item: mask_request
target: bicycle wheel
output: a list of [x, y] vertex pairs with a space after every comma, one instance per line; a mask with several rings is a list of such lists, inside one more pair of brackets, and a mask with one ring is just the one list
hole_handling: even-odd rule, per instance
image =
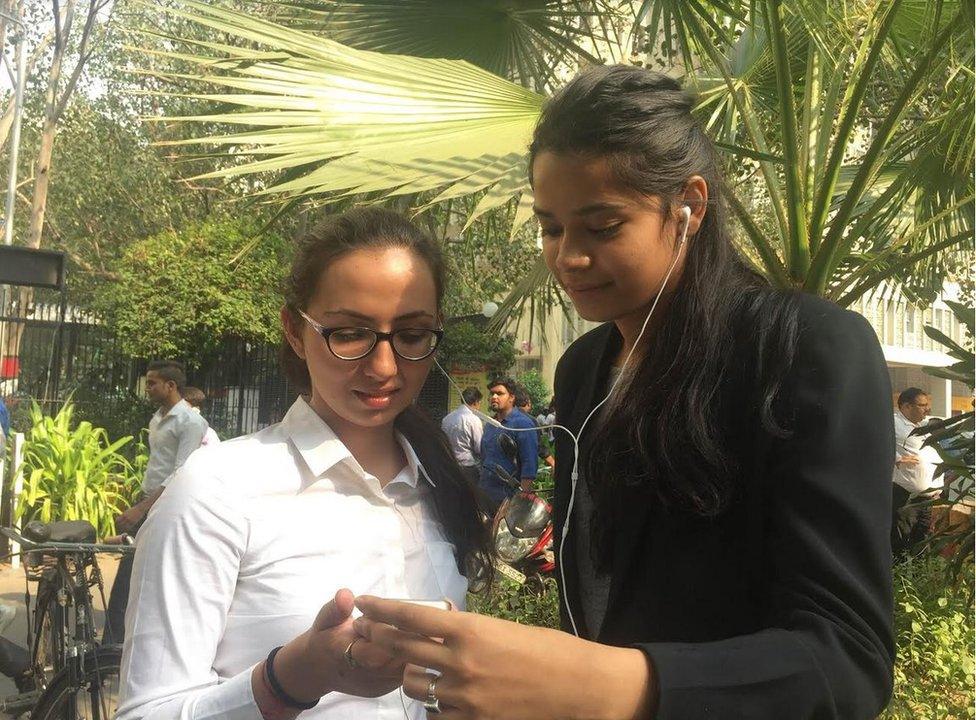
[[117, 707], [120, 683], [121, 646], [104, 646], [87, 655], [84, 662], [84, 674], [73, 683], [71, 666], [64, 668], [51, 682], [40, 698], [31, 715], [31, 720], [112, 720]]
[[32, 669], [36, 688], [41, 689], [47, 686], [61, 669], [64, 661], [64, 640], [67, 630], [65, 626], [66, 610], [58, 603], [54, 587], [38, 595], [38, 613], [35, 617], [35, 630]]

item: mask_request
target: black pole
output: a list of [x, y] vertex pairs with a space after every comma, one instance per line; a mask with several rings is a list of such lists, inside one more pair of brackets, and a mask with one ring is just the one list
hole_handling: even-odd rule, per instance
[[245, 400], [245, 386], [244, 382], [245, 374], [245, 365], [247, 353], [245, 342], [240, 341], [240, 349], [241, 347], [238, 380], [238, 401], [237, 428], [236, 437], [244, 435], [243, 428], [244, 404]]
[[54, 356], [52, 360], [50, 371], [53, 377], [52, 384], [52, 398], [56, 403], [59, 393], [60, 377], [61, 373], [62, 347], [64, 340], [64, 326], [66, 314], [67, 297], [66, 292], [66, 283], [62, 282], [61, 287], [57, 331], [56, 329], [54, 344]]

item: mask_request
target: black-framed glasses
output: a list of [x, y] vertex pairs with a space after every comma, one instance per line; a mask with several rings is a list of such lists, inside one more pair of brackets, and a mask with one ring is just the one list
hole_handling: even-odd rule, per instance
[[327, 328], [314, 320], [303, 311], [297, 310], [304, 320], [324, 338], [329, 349], [336, 358], [349, 361], [359, 360], [369, 355], [381, 340], [388, 341], [396, 355], [404, 360], [417, 361], [427, 358], [435, 351], [445, 332], [440, 329], [416, 328], [401, 328], [388, 333], [368, 328], [350, 326]]

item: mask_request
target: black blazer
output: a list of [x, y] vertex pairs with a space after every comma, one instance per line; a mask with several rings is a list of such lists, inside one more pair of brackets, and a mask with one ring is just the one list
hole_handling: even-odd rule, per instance
[[[740, 461], [739, 496], [719, 518], [706, 519], [662, 506], [643, 495], [623, 499], [628, 515], [616, 531], [607, 614], [599, 631], [584, 628], [577, 586], [575, 544], [571, 537], [565, 546], [565, 585], [559, 594], [565, 630], [567, 602], [582, 634], [607, 644], [639, 647], [650, 657], [661, 689], [657, 719], [750, 718], [769, 720], [828, 718], [856, 720], [876, 717], [890, 698], [893, 679], [892, 595], [890, 539], [893, 436], [890, 383], [876, 334], [862, 317], [814, 296], [799, 296], [800, 335], [793, 368], [783, 387], [795, 413], [791, 438], [777, 440], [757, 428], [744, 408], [742, 420], [728, 425]], [[620, 346], [620, 335], [610, 323], [585, 334], [566, 351], [556, 371], [557, 420], [575, 432], [605, 391], [609, 365]], [[572, 442], [558, 432], [554, 526], [562, 529], [569, 500]], [[729, 359], [731, 372], [725, 392], [748, 398], [749, 324], [739, 330], [741, 352]]]

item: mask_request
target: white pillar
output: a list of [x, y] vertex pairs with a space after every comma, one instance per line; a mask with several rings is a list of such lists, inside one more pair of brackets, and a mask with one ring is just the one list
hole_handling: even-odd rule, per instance
[[946, 418], [952, 416], [952, 381], [929, 376], [927, 385], [930, 390], [931, 406], [931, 415]]
[[[20, 522], [13, 520], [16, 507], [23, 488], [23, 478], [19, 470], [23, 462], [25, 439], [24, 433], [13, 433], [10, 438], [12, 445], [10, 477], [15, 479], [11, 496], [11, 510], [10, 514], [13, 526], [20, 532]], [[19, 568], [21, 563], [19, 544], [11, 541], [10, 545], [11, 559], [11, 565], [13, 569]]]

